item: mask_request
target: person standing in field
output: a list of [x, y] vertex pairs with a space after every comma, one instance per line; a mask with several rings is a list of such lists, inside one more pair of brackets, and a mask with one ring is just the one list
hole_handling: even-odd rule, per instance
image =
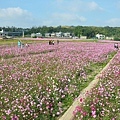
[[21, 41], [19, 39], [18, 43], [18, 47], [21, 48]]
[[52, 45], [54, 45], [54, 39], [52, 42]]
[[57, 44], [59, 44], [59, 40], [57, 40]]
[[119, 50], [119, 48], [118, 43], [115, 43], [114, 46], [115, 49]]
[[29, 47], [29, 46], [26, 42], [25, 47]]
[[49, 40], [49, 45], [51, 45], [51, 40]]

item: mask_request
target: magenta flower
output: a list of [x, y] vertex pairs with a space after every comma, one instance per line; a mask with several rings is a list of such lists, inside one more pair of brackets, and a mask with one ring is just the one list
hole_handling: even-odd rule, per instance
[[0, 89], [2, 89], [2, 85], [0, 85]]
[[12, 118], [12, 120], [19, 120], [18, 116], [14, 115]]
[[80, 98], [80, 103], [84, 102], [83, 101], [83, 98]]
[[95, 118], [96, 118], [96, 111], [91, 111], [92, 117]]

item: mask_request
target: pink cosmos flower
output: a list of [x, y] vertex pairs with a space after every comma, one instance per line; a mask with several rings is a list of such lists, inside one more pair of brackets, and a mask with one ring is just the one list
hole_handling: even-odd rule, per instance
[[80, 103], [84, 102], [83, 101], [83, 98], [80, 98]]
[[19, 120], [18, 116], [14, 115], [12, 118], [12, 120]]
[[2, 120], [6, 120], [6, 116], [2, 116]]
[[95, 118], [96, 118], [96, 111], [92, 111], [92, 117]]
[[0, 85], [0, 89], [2, 89], [2, 85]]

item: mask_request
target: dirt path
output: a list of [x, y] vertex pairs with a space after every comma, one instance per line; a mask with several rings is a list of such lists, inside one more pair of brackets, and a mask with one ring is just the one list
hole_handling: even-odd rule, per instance
[[99, 80], [99, 78], [106, 69], [107, 71], [107, 67], [108, 68], [110, 64], [116, 56], [117, 54], [117, 52], [114, 56], [109, 62], [102, 70], [99, 74], [97, 74], [93, 81], [84, 89], [83, 89], [78, 97], [69, 108], [59, 120], [73, 120], [74, 117], [73, 112], [75, 110], [76, 106], [79, 106], [83, 103], [80, 103], [80, 99], [85, 100], [88, 96], [87, 92], [91, 90], [92, 88], [96, 86]]

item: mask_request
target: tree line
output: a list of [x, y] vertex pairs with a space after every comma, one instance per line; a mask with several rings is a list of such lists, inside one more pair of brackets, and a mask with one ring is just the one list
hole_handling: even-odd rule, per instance
[[0, 30], [4, 29], [2, 30], [10, 32], [17, 32], [15, 31], [19, 32], [22, 31], [20, 32], [24, 31], [24, 34], [27, 36], [31, 35], [33, 33], [38, 33], [40, 32], [44, 37], [45, 35], [45, 33], [61, 32], [65, 33], [66, 32], [71, 32], [69, 33], [73, 34], [78, 37], [83, 36], [87, 36], [88, 39], [94, 38], [97, 33], [102, 34], [109, 37], [113, 37], [117, 39], [120, 39], [120, 27], [111, 27], [107, 26], [103, 27], [91, 26], [60, 26], [54, 27], [50, 26], [50, 27], [45, 26], [39, 27], [41, 26], [36, 27], [26, 28], [19, 28], [15, 27], [11, 26], [13, 27], [0, 27]]

